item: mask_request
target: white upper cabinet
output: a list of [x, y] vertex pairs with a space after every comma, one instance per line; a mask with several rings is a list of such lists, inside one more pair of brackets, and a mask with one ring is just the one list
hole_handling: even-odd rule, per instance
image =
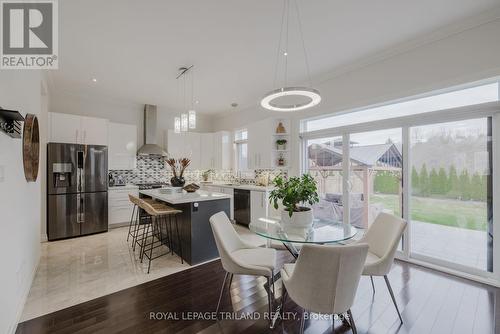
[[65, 114], [57, 113], [49, 113], [49, 142], [58, 143], [79, 143], [79, 139], [81, 134], [81, 117], [76, 115]]
[[215, 151], [215, 135], [212, 133], [202, 133], [200, 135], [201, 143], [200, 148], [201, 146], [201, 156], [200, 167], [203, 169], [211, 169], [215, 168], [215, 160], [216, 156]]
[[108, 145], [108, 121], [105, 119], [79, 116], [75, 115], [58, 113], [49, 113], [49, 141], [59, 143], [85, 144], [92, 145]]
[[226, 131], [214, 133], [197, 133], [193, 132], [181, 133], [176, 133], [172, 130], [168, 130], [168, 141], [166, 145], [170, 157], [177, 159], [186, 157], [191, 159], [190, 170], [223, 169], [231, 169], [231, 133]]
[[201, 147], [200, 149], [201, 142], [200, 133], [189, 132], [181, 133], [176, 133], [172, 130], [168, 130], [168, 141], [167, 145], [169, 157], [177, 159], [182, 158], [188, 158], [192, 160], [188, 168], [192, 170], [201, 168]]
[[214, 164], [212, 168], [217, 169], [227, 170], [231, 169], [231, 133], [228, 131], [220, 131], [213, 134], [214, 136]]
[[248, 131], [248, 165], [249, 169], [272, 168], [272, 149], [273, 129], [272, 131], [273, 121], [270, 119], [267, 119], [251, 124], [247, 127]]
[[108, 165], [110, 170], [130, 170], [135, 168], [136, 164], [137, 140], [137, 128], [135, 125], [123, 124], [110, 122], [108, 126]]
[[86, 117], [82, 117], [81, 125], [82, 127], [82, 143], [88, 145], [108, 145], [108, 120], [99, 118]]

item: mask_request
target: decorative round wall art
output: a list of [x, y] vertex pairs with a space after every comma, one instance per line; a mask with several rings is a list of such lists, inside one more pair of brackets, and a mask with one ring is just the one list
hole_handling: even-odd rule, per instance
[[39, 152], [40, 148], [39, 129], [38, 121], [36, 116], [32, 114], [27, 114], [25, 118], [24, 124], [23, 135], [23, 160], [25, 177], [28, 182], [36, 182], [38, 173], [39, 165]]

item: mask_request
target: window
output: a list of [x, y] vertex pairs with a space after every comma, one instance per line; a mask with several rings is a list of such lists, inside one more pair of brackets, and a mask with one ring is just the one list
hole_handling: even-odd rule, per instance
[[248, 132], [246, 129], [242, 129], [235, 132], [235, 140], [234, 142], [235, 146], [236, 166], [236, 170], [242, 171], [244, 170], [248, 170]]
[[489, 84], [438, 94], [380, 106], [347, 113], [314, 119], [306, 120], [302, 121], [302, 131], [307, 132], [362, 123], [413, 115], [434, 111], [455, 108], [465, 106], [497, 101], [499, 100], [499, 83], [495, 82]]

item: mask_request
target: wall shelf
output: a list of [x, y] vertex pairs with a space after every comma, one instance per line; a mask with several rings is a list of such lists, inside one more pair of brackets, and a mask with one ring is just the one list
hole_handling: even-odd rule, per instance
[[8, 135], [13, 138], [20, 139], [22, 130], [21, 128], [21, 124], [24, 120], [24, 117], [17, 111], [2, 109], [0, 106], [0, 130], [1, 130]]

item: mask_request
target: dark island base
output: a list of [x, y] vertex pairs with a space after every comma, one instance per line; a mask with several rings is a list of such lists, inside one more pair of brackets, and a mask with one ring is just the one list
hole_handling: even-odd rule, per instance
[[[177, 216], [181, 238], [182, 250], [182, 257], [188, 264], [193, 265], [208, 261], [219, 257], [213, 234], [210, 225], [209, 218], [216, 213], [223, 211], [229, 216], [230, 214], [230, 199], [222, 199], [218, 200], [205, 201], [181, 204], [175, 205], [169, 204], [167, 205], [183, 211]], [[176, 254], [180, 256], [180, 252], [178, 244], [177, 235], [174, 229], [173, 234], [173, 249]], [[174, 223], [171, 228], [175, 229]]]

